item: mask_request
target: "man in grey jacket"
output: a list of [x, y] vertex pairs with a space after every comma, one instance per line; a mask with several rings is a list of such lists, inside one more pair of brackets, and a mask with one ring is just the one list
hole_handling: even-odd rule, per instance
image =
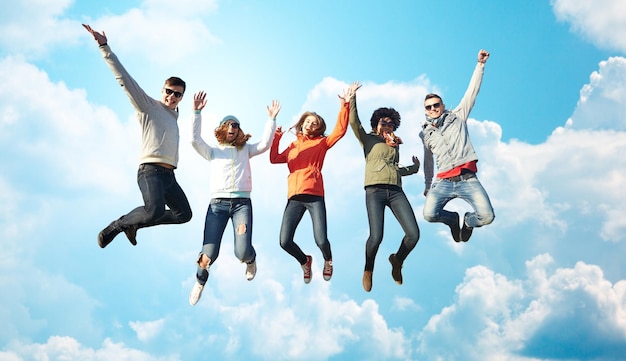
[[[467, 120], [474, 104], [481, 85], [485, 64], [489, 56], [488, 52], [481, 49], [478, 53], [478, 61], [467, 89], [459, 105], [452, 111], [446, 109], [440, 96], [436, 94], [427, 94], [424, 100], [426, 120], [422, 127], [420, 134], [424, 147], [425, 201], [423, 213], [427, 222], [442, 222], [450, 228], [453, 239], [457, 242], [468, 242], [474, 228], [490, 224], [495, 216], [489, 197], [476, 176], [478, 159], [470, 140], [467, 127]], [[460, 198], [466, 201], [472, 206], [474, 211], [465, 213], [461, 228], [458, 213], [444, 210], [444, 206], [454, 198]], [[438, 172], [433, 183], [433, 153], [436, 158]]]
[[179, 155], [178, 105], [184, 95], [186, 84], [181, 78], [171, 77], [166, 80], [161, 92], [161, 100], [157, 100], [147, 95], [125, 69], [107, 44], [107, 38], [104, 33], [95, 32], [89, 25], [82, 24], [96, 41], [107, 65], [135, 108], [138, 120], [142, 130], [142, 142], [137, 182], [143, 197], [144, 205], [137, 207], [127, 214], [112, 222], [98, 234], [98, 245], [102, 248], [106, 247], [119, 233], [124, 232], [132, 245], [136, 245], [136, 233], [138, 229], [163, 224], [178, 224], [188, 222], [193, 215], [187, 197], [177, 182], [173, 172], [177, 166]]

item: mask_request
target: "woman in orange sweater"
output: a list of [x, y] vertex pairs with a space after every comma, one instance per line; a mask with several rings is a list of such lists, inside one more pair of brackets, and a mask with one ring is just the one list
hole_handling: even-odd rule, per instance
[[325, 136], [326, 125], [322, 117], [313, 112], [304, 112], [298, 122], [288, 130], [295, 129], [297, 139], [290, 144], [283, 152], [279, 153], [278, 148], [280, 140], [283, 134], [282, 127], [277, 127], [270, 151], [270, 162], [274, 164], [287, 163], [290, 173], [288, 177], [288, 200], [284, 213], [280, 233], [280, 244], [283, 249], [295, 258], [301, 265], [304, 275], [304, 282], [308, 284], [311, 279], [311, 271], [312, 257], [304, 253], [294, 241], [295, 230], [307, 209], [311, 215], [315, 242], [322, 252], [324, 260], [323, 277], [326, 281], [330, 280], [333, 271], [331, 247], [327, 237], [327, 226], [322, 169], [326, 153], [334, 145], [345, 135], [348, 125], [349, 108], [350, 100], [360, 85], [355, 82], [339, 97], [341, 101], [341, 108], [336, 125], [331, 134]]

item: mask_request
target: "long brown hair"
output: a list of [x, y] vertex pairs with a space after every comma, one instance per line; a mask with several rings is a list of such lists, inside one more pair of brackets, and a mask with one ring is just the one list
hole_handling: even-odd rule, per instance
[[316, 130], [314, 136], [324, 136], [326, 128], [326, 124], [324, 120], [321, 116], [314, 112], [306, 111], [301, 116], [296, 124], [289, 128], [288, 130], [295, 129], [296, 134], [302, 134], [302, 127], [305, 120], [308, 116], [313, 116], [318, 120], [319, 126]]
[[235, 146], [238, 150], [244, 147], [247, 142], [247, 140], [251, 138], [251, 134], [245, 134], [240, 127], [237, 130], [237, 136], [232, 142], [228, 143], [226, 141], [228, 134], [229, 123], [225, 122], [216, 128], [214, 132], [215, 136], [217, 140], [220, 144], [229, 144]]

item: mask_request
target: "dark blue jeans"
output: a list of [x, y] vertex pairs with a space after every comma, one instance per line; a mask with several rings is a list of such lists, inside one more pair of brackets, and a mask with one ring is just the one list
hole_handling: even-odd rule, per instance
[[[234, 236], [234, 251], [237, 258], [242, 262], [250, 263], [255, 261], [256, 255], [255, 250], [252, 245], [252, 224], [253, 220], [252, 211], [252, 203], [250, 198], [213, 198], [210, 203], [206, 214], [202, 252], [210, 259], [210, 264], [213, 264], [218, 257], [221, 245], [221, 241], [228, 221], [232, 220]], [[198, 266], [197, 271], [197, 275], [198, 281], [202, 284], [206, 283], [208, 276], [208, 272]]]
[[311, 195], [296, 195], [289, 199], [284, 212], [280, 233], [280, 244], [283, 249], [299, 261], [301, 265], [305, 264], [307, 260], [306, 256], [297, 244], [293, 241], [296, 229], [303, 216], [305, 211], [309, 211], [311, 217], [315, 242], [322, 252], [323, 258], [327, 261], [332, 259], [330, 243], [327, 238], [327, 221], [324, 197]]
[[131, 227], [143, 228], [163, 224], [178, 224], [187, 222], [191, 219], [192, 215], [191, 207], [185, 194], [177, 182], [173, 170], [153, 164], [143, 164], [139, 166], [137, 177], [137, 182], [142, 194], [144, 202], [144, 206], [139, 206], [117, 220], [116, 225], [120, 230], [125, 230]]
[[415, 247], [419, 239], [420, 234], [418, 225], [412, 208], [406, 196], [401, 187], [389, 185], [374, 185], [365, 187], [366, 195], [366, 205], [368, 217], [370, 234], [366, 244], [366, 252], [365, 271], [373, 271], [374, 267], [375, 257], [383, 238], [385, 207], [389, 207], [405, 233], [396, 255], [397, 259], [402, 263], [408, 255]]

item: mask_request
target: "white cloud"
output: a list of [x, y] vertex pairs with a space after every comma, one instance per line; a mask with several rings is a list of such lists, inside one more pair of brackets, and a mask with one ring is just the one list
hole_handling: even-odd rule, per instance
[[597, 0], [592, 2], [584, 0], [551, 0], [551, 4], [557, 19], [570, 23], [572, 29], [593, 43], [599, 46], [610, 49], [614, 49], [622, 52], [626, 51], [626, 39], [623, 35], [626, 31], [626, 13], [623, 1], [619, 0]]
[[109, 339], [104, 340], [101, 349], [94, 349], [83, 346], [75, 339], [71, 337], [56, 336], [52, 336], [43, 344], [36, 343], [28, 344], [17, 341], [12, 343], [6, 347], [4, 352], [0, 352], [0, 359], [4, 361], [17, 360], [66, 360], [99, 361], [117, 360], [124, 361], [176, 361], [181, 359], [177, 355], [157, 356], [139, 350], [128, 348], [122, 343], [117, 343], [113, 342]]
[[[317, 278], [321, 275], [321, 265], [314, 264], [313, 270], [314, 278], [310, 285], [303, 284], [300, 268], [294, 260], [283, 266], [274, 256], [265, 255], [263, 265], [273, 264], [272, 269], [258, 269], [266, 275], [259, 274], [252, 284], [244, 280], [243, 266], [230, 255], [231, 245], [223, 243], [222, 254], [212, 271], [200, 302], [197, 306], [198, 317], [195, 322], [202, 324], [219, 317], [219, 322], [227, 332], [219, 342], [224, 345], [225, 356], [234, 357], [245, 350], [260, 359], [277, 360], [314, 360], [327, 359], [353, 349], [357, 344], [364, 355], [363, 359], [375, 360], [382, 359], [406, 359], [411, 353], [408, 337], [403, 330], [389, 327], [379, 310], [377, 302], [368, 298], [360, 304], [344, 295], [332, 296], [330, 284]], [[281, 274], [294, 275], [288, 285], [283, 285], [275, 279]], [[188, 282], [185, 288], [190, 289], [192, 282]]]
[[[128, 178], [121, 178], [115, 173], [122, 174], [125, 167], [135, 168], [138, 155], [138, 135], [140, 131], [136, 121], [122, 123], [110, 109], [90, 104], [87, 100], [85, 92], [81, 90], [69, 90], [63, 82], [53, 83], [46, 73], [19, 58], [8, 57], [0, 60], [0, 80], [5, 85], [0, 91], [3, 100], [0, 104], [0, 114], [11, 114], [10, 118], [4, 118], [0, 124], [3, 154], [9, 162], [15, 162], [19, 153], [20, 162], [40, 167], [40, 173], [58, 169], [55, 178], [48, 178], [48, 181], [56, 181], [68, 187], [94, 185], [113, 191], [124, 189], [121, 185], [130, 183]], [[16, 165], [20, 172], [12, 175], [18, 176], [32, 168], [21, 168]]]
[[147, 341], [154, 338], [156, 336], [162, 331], [164, 324], [164, 319], [152, 321], [143, 322], [139, 321], [133, 321], [129, 322], [129, 326], [135, 331], [139, 340], [143, 341]]
[[[106, 16], [93, 20], [92, 27], [96, 30], [105, 32], [113, 48], [129, 55], [137, 55], [159, 65], [169, 66], [198, 55], [197, 50], [209, 44], [219, 43], [219, 39], [212, 34], [206, 26], [204, 22], [206, 16], [217, 9], [217, 1], [210, 1], [196, 2], [187, 0], [174, 2], [159, 0], [146, 0], [137, 8], [132, 9], [123, 14]], [[163, 47], [175, 46], [175, 51], [164, 53]]]
[[613, 130], [626, 131], [626, 59], [621, 57], [612, 57], [607, 60], [600, 62], [598, 71], [594, 71], [591, 75], [589, 84], [584, 85], [581, 91], [581, 95], [576, 108], [567, 125], [568, 128], [578, 129]]
[[[585, 359], [619, 359], [626, 347], [626, 280], [612, 284], [604, 278], [600, 267], [579, 262], [572, 268], [560, 268], [554, 271], [549, 269], [553, 261], [549, 255], [541, 255], [527, 263], [528, 280], [511, 280], [482, 266], [477, 266], [467, 270], [463, 283], [457, 287], [456, 303], [445, 308], [437, 315], [433, 316], [419, 337], [421, 351], [426, 360], [451, 359], [478, 360], [522, 360], [572, 358], [585, 355]], [[544, 347], [551, 344], [552, 349]]]
[[12, 3], [10, 7], [5, 5], [0, 15], [0, 48], [11, 53], [18, 53], [30, 56], [38, 56], [46, 52], [50, 46], [66, 46], [74, 42], [74, 30], [80, 23], [71, 21], [62, 18], [62, 14], [71, 6], [73, 0], [26, 0]]
[[413, 299], [406, 297], [395, 296], [393, 300], [393, 308], [400, 311], [411, 311], [415, 310], [416, 311], [421, 311], [422, 309]]

